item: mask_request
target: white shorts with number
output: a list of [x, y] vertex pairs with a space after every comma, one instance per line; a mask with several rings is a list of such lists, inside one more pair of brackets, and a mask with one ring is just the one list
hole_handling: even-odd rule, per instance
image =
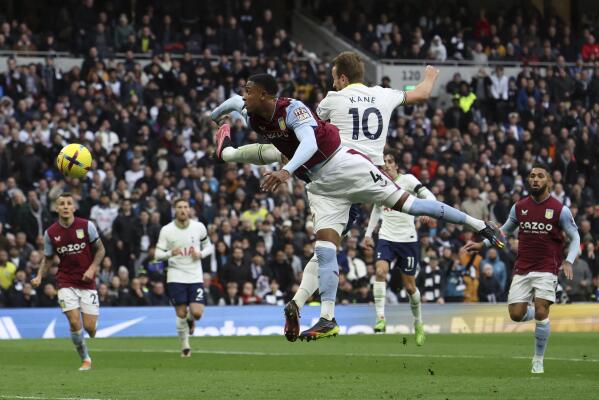
[[[346, 147], [342, 147], [313, 177], [313, 181], [307, 185], [308, 197], [314, 220], [315, 231], [327, 228], [335, 229], [338, 233], [342, 232], [347, 223], [351, 205], [357, 203], [378, 203], [392, 208], [405, 192], [383, 173], [363, 155]], [[409, 206], [412, 200], [408, 199], [404, 207]]]
[[531, 272], [526, 275], [514, 275], [509, 291], [508, 298], [508, 304], [521, 303], [528, 303], [534, 298], [540, 298], [555, 303], [556, 299], [557, 276], [555, 274], [547, 272]]
[[63, 312], [65, 312], [80, 308], [82, 313], [93, 315], [99, 315], [99, 302], [97, 290], [70, 288], [61, 288], [58, 292], [58, 296], [59, 304]]

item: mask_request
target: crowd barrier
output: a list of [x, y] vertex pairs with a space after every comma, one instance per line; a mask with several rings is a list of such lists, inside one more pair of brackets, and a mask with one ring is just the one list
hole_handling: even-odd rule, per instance
[[[487, 305], [481, 304], [424, 304], [423, 309], [425, 331], [429, 333], [499, 333], [531, 331], [535, 328], [533, 323], [518, 324], [510, 321], [506, 304]], [[226, 307], [207, 307], [204, 316], [196, 327], [195, 336], [222, 336], [277, 335], [282, 334], [284, 321], [282, 306], [230, 306]], [[100, 310], [97, 337], [154, 336], [176, 336], [174, 310], [169, 307], [107, 307]], [[44, 338], [70, 337], [67, 321], [58, 308], [16, 309], [2, 308], [0, 312], [0, 339]], [[552, 332], [599, 332], [599, 304], [554, 305], [551, 310]], [[374, 310], [373, 305], [346, 305], [336, 307], [336, 317], [341, 329], [341, 334], [373, 334]], [[410, 333], [413, 329], [412, 318], [408, 304], [401, 304], [386, 307], [387, 333]], [[319, 307], [309, 306], [302, 309], [302, 330], [315, 322], [319, 315]]]

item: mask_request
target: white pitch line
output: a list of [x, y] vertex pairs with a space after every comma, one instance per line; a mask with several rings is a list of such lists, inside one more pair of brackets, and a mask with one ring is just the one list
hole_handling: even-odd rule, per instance
[[8, 395], [0, 394], [0, 399], [6, 399], [29, 400], [111, 400], [109, 399], [88, 398], [74, 397], [54, 397], [32, 396], [26, 396], [12, 395]]
[[[341, 353], [292, 353], [288, 352], [272, 353], [266, 352], [244, 351], [208, 350], [198, 350], [192, 349], [192, 353], [207, 354], [230, 355], [272, 356], [336, 356], [359, 357], [412, 358], [435, 358], [458, 359], [485, 359], [489, 358], [506, 359], [531, 359], [531, 357], [525, 356], [506, 356], [484, 355], [457, 355], [437, 354], [399, 353], [377, 354]], [[144, 353], [179, 353], [180, 351], [172, 349], [134, 349], [126, 350], [96, 349], [90, 348], [90, 353], [99, 352], [120, 352], [133, 353], [137, 352]], [[545, 360], [573, 362], [599, 362], [599, 359], [585, 358], [544, 357]]]

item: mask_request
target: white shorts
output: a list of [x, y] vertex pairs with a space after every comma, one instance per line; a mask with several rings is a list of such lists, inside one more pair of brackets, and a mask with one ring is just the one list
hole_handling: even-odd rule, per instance
[[555, 303], [556, 299], [557, 276], [555, 274], [547, 272], [531, 272], [526, 275], [514, 275], [509, 291], [508, 298], [508, 304], [521, 303], [528, 303], [534, 299], [532, 298], [540, 298]]
[[97, 290], [70, 288], [61, 288], [58, 292], [58, 296], [59, 304], [63, 312], [65, 312], [80, 308], [82, 313], [92, 315], [99, 315], [99, 302]]
[[[347, 224], [351, 205], [357, 203], [378, 203], [392, 208], [406, 191], [401, 189], [364, 156], [343, 146], [314, 176], [312, 182], [307, 185], [308, 198], [314, 221], [314, 228], [316, 232], [321, 229], [329, 228], [334, 229], [340, 234]], [[404, 207], [409, 206], [411, 202], [408, 198]]]

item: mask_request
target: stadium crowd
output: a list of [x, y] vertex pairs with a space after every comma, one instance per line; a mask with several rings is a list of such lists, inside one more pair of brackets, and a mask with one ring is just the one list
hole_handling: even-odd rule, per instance
[[405, 2], [353, 1], [349, 7], [346, 1], [336, 0], [318, 2], [311, 10], [314, 15], [324, 16], [322, 21], [325, 26], [337, 32], [377, 58], [388, 59], [426, 59], [442, 62], [449, 60], [470, 60], [483, 65], [489, 61], [546, 62], [555, 62], [562, 58], [568, 62], [575, 62], [580, 59], [586, 62], [599, 59], [599, 38], [593, 28], [597, 26], [596, 15], [582, 15], [579, 21], [580, 32], [550, 12], [545, 18], [530, 2], [520, 2], [509, 7], [499, 7], [493, 12], [477, 7], [474, 13], [465, 2]]
[[[28, 64], [25, 60], [8, 59], [7, 70], [0, 77], [0, 307], [56, 306], [55, 265], [37, 292], [30, 283], [43, 256], [43, 231], [56, 219], [52, 202], [63, 190], [76, 194], [79, 216], [94, 220], [108, 251], [96, 278], [101, 306], [167, 305], [163, 263], [154, 261], [154, 250], [160, 228], [172, 219], [172, 199], [188, 198], [197, 218], [206, 224], [216, 252], [203, 263], [208, 305], [284, 304], [297, 289], [305, 263], [312, 257], [315, 236], [303, 183], [297, 179], [270, 195], [259, 190], [260, 177], [265, 167], [225, 164], [215, 158], [210, 110], [233, 93], [240, 93], [248, 76], [262, 71], [278, 78], [282, 95], [300, 99], [313, 109], [332, 86], [328, 63], [308, 55], [300, 43], [292, 43], [285, 31], [271, 26], [267, 9], [257, 13], [248, 21], [242, 10], [221, 19], [231, 28], [211, 39], [212, 26], [200, 34], [174, 29], [170, 37], [147, 41], [144, 31], [167, 21], [167, 15], [149, 12], [141, 16], [142, 23], [133, 27], [125, 15], [101, 22], [108, 14], [94, 8], [91, 26], [108, 25], [114, 34], [106, 40], [107, 48], [94, 36], [83, 35], [84, 44], [70, 41], [71, 49], [89, 48], [81, 65], [62, 72], [50, 56], [43, 64]], [[562, 301], [594, 301], [599, 283], [599, 120], [599, 68], [567, 67], [558, 62], [553, 69], [523, 67], [517, 77], [506, 77], [501, 67], [483, 72], [468, 83], [458, 74], [445, 86], [453, 101], [445, 108], [436, 103], [396, 109], [388, 134], [388, 146], [397, 156], [403, 172], [414, 174], [442, 200], [478, 218], [504, 222], [512, 204], [526, 194], [525, 179], [528, 169], [536, 159], [553, 166], [554, 196], [571, 208], [581, 233], [581, 255], [574, 266], [574, 281], [561, 281]], [[491, 302], [505, 300], [518, 241], [510, 237], [506, 252], [488, 250], [483, 256], [468, 256], [458, 250], [473, 235], [449, 224], [418, 225], [422, 259], [417, 279], [424, 302]], [[361, 245], [371, 206], [365, 205], [338, 255], [341, 270], [338, 303], [372, 303], [375, 251]], [[94, 155], [93, 170], [85, 180], [63, 178], [54, 167], [54, 158], [65, 143], [86, 143]], [[391, 272], [388, 299], [390, 303], [407, 300], [398, 274]], [[233, 128], [233, 139], [237, 145], [258, 142], [256, 134], [238, 122]], [[12, 30], [23, 31], [23, 23], [12, 22], [2, 25], [4, 41], [14, 49]], [[152, 58], [145, 64], [131, 53], [147, 48]], [[109, 56], [115, 49], [128, 52], [123, 59], [113, 59]], [[127, 43], [132, 39], [140, 48], [121, 47], [118, 36]], [[120, 26], [131, 26], [132, 34], [116, 35]]]

